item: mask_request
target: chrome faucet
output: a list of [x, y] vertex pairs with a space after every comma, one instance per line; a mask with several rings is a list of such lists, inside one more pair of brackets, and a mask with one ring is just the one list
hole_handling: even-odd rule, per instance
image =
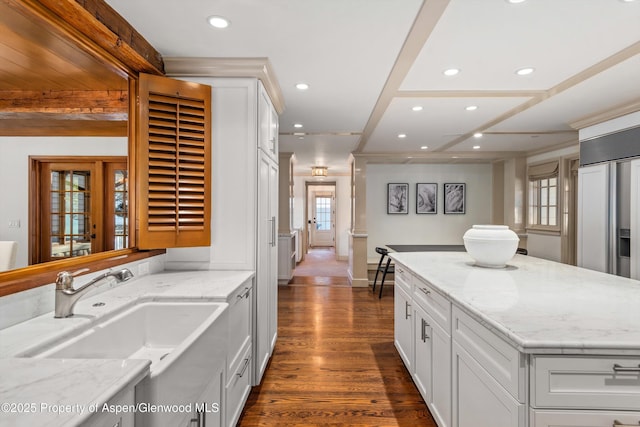
[[55, 294], [55, 318], [63, 318], [73, 316], [73, 309], [78, 300], [86, 293], [90, 290], [91, 286], [109, 277], [115, 278], [118, 283], [126, 281], [134, 277], [130, 270], [126, 268], [116, 272], [109, 271], [95, 278], [86, 284], [76, 289], [73, 288], [73, 283], [74, 277], [71, 273], [64, 271], [57, 274]]

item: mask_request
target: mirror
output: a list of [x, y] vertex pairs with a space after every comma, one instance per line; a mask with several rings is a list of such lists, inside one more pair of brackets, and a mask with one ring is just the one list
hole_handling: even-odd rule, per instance
[[[52, 181], [52, 174], [46, 176], [37, 183], [33, 164], [34, 158], [118, 158], [126, 162], [129, 144], [129, 75], [124, 68], [97, 54], [95, 46], [79, 37], [73, 40], [40, 14], [28, 14], [23, 8], [2, 2], [0, 6], [0, 124], [0, 201], [0, 241], [17, 241], [15, 269], [25, 267], [36, 262], [33, 253], [44, 238], [33, 227], [34, 222], [51, 222], [33, 208], [35, 199], [55, 205], [53, 198], [44, 201], [41, 190], [43, 179]], [[65, 256], [62, 247], [87, 238], [75, 236], [68, 230], [79, 231], [78, 224], [86, 222], [86, 230], [76, 234], [90, 236], [95, 234], [91, 228], [103, 227], [86, 214], [84, 218], [70, 207], [82, 211], [83, 199], [74, 194], [67, 201], [68, 209], [58, 215], [61, 219], [56, 234], [66, 227], [66, 231], [58, 237], [47, 237], [51, 245], [59, 245], [58, 250], [48, 249], [60, 258]], [[71, 180], [70, 186], [75, 190], [88, 188], [83, 182]], [[69, 256], [82, 256], [92, 251], [86, 249], [67, 252]], [[120, 205], [120, 228], [129, 221], [123, 217]], [[101, 250], [118, 249], [103, 244]], [[98, 215], [103, 215], [104, 209], [98, 208]], [[58, 193], [72, 195], [71, 191]], [[96, 192], [103, 189], [93, 187]]]

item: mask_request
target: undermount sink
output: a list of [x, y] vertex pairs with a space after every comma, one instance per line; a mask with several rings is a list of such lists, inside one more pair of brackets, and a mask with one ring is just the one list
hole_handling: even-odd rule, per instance
[[[151, 301], [137, 303], [117, 314], [97, 323], [76, 335], [22, 356], [39, 358], [108, 359], [151, 359], [150, 375], [136, 386], [136, 401], [140, 403], [159, 404], [188, 404], [196, 401], [211, 381], [212, 366], [218, 363], [225, 363], [226, 345], [226, 303], [214, 302]], [[176, 425], [181, 414], [149, 414], [140, 414], [142, 418], [140, 425]], [[170, 421], [172, 415], [177, 418]]]

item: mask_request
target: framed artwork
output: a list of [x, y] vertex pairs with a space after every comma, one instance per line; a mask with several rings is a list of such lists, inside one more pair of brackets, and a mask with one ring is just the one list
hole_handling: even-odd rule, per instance
[[409, 184], [405, 183], [389, 183], [388, 186], [387, 209], [387, 214], [408, 214], [408, 200]]
[[437, 183], [416, 183], [416, 214], [437, 214]]
[[465, 214], [466, 183], [444, 183], [444, 214]]

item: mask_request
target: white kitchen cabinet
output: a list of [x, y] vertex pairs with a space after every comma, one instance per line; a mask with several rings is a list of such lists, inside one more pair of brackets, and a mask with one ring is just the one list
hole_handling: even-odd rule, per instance
[[[114, 411], [101, 411], [105, 407], [102, 405], [98, 405], [100, 410], [82, 425], [86, 427], [100, 427], [104, 426], [123, 427], [134, 427], [135, 423], [135, 417], [134, 412], [125, 412], [117, 413]], [[105, 403], [111, 407], [133, 407], [135, 401], [134, 386], [130, 386], [118, 392], [112, 399]]]
[[228, 298], [229, 307], [228, 312], [229, 317], [227, 360], [225, 390], [224, 417], [226, 426], [235, 426], [239, 418], [251, 390], [252, 332], [253, 328], [253, 280], [251, 279], [239, 286]]
[[458, 427], [476, 427], [480, 426], [503, 427], [526, 427], [526, 405], [517, 401], [461, 346], [453, 340], [453, 365], [452, 376], [453, 380], [452, 425]]
[[439, 326], [436, 322], [421, 306], [416, 303], [414, 313], [414, 339], [415, 353], [413, 378], [432, 415], [440, 427], [450, 427], [451, 415], [451, 336]]
[[188, 427], [215, 427], [223, 425], [222, 418], [224, 403], [222, 398], [223, 394], [223, 388], [224, 368], [220, 367], [216, 372], [213, 379], [200, 398], [192, 406], [193, 411], [186, 425]]
[[413, 347], [414, 343], [413, 330], [413, 312], [412, 301], [409, 295], [405, 292], [401, 286], [397, 286], [394, 293], [394, 343], [406, 367], [410, 373], [413, 372], [413, 360], [414, 352]]
[[258, 269], [256, 273], [256, 313], [254, 327], [256, 338], [256, 347], [254, 352], [256, 359], [255, 384], [259, 384], [266, 368], [277, 337], [277, 259], [278, 255], [277, 248], [278, 168], [277, 163], [263, 151], [259, 149], [258, 200], [258, 230], [257, 259]]
[[281, 285], [286, 285], [293, 277], [296, 264], [297, 250], [296, 246], [297, 244], [297, 231], [293, 231], [295, 232], [279, 234], [278, 241], [278, 283]]
[[640, 425], [640, 414], [631, 412], [613, 411], [555, 411], [533, 410], [531, 414], [530, 427], [631, 427]]
[[[277, 273], [278, 175], [278, 116], [261, 82], [257, 78], [197, 77], [189, 75], [186, 80], [207, 84], [212, 87], [212, 246], [204, 248], [189, 248], [188, 252], [176, 250], [167, 251], [166, 268], [255, 271], [253, 294], [253, 336], [251, 366], [252, 385], [259, 384], [274, 346], [277, 335]], [[196, 61], [195, 67], [201, 77], [206, 68], [206, 59], [204, 68], [197, 68], [203, 61]], [[188, 64], [181, 64], [180, 69], [189, 69]]]

